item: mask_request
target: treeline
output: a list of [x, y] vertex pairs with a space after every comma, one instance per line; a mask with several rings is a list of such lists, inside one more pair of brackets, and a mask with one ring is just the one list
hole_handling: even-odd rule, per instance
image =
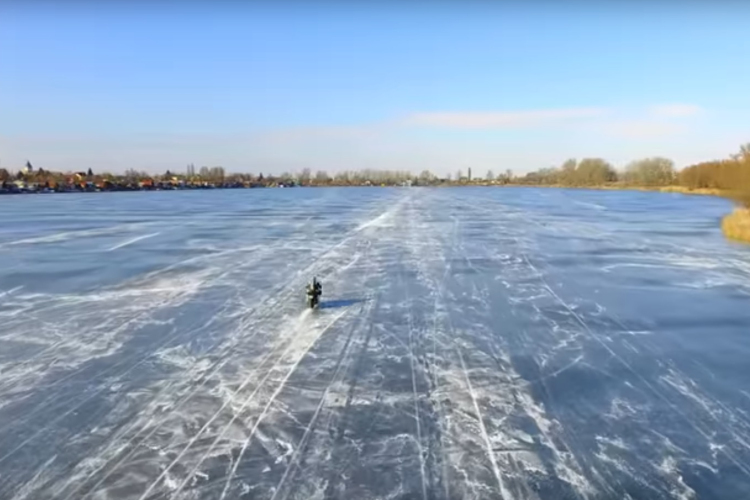
[[750, 144], [740, 147], [740, 152], [727, 159], [700, 163], [683, 169], [678, 176], [680, 184], [691, 189], [716, 189], [724, 191], [750, 208]]
[[575, 187], [651, 187], [655, 188], [675, 186], [688, 190], [701, 189], [713, 189], [720, 190], [750, 206], [750, 143], [741, 147], [738, 153], [728, 158], [689, 166], [678, 171], [671, 159], [660, 157], [651, 157], [634, 161], [619, 170], [602, 158], [569, 159], [559, 167], [545, 168], [516, 177], [510, 169], [496, 176], [491, 170], [482, 178], [472, 178], [470, 168], [467, 176], [460, 170], [453, 176], [440, 177], [424, 169], [418, 176], [411, 172], [369, 169], [354, 171], [341, 171], [330, 175], [325, 171], [312, 172], [308, 167], [296, 173], [283, 173], [279, 175], [240, 173], [227, 174], [222, 167], [201, 167], [198, 172], [191, 163], [183, 174], [168, 171], [160, 176], [131, 169], [121, 175], [95, 174], [90, 170], [63, 174], [34, 168], [29, 162], [24, 169], [14, 174], [0, 168], [0, 182], [4, 188], [11, 183], [25, 183], [32, 187], [72, 186], [94, 188], [124, 187], [135, 188], [151, 187], [166, 188], [170, 186], [227, 187], [322, 186], [396, 186], [400, 185], [433, 186], [474, 185], [529, 185]]
[[546, 168], [531, 172], [520, 178], [515, 179], [518, 183], [535, 185], [586, 186], [598, 186], [619, 183], [635, 186], [665, 186], [672, 185], [676, 178], [674, 164], [670, 159], [659, 157], [654, 157], [634, 161], [627, 165], [623, 171], [619, 172], [606, 160], [599, 158], [586, 158], [581, 160], [569, 159], [560, 168]]
[[369, 184], [374, 185], [397, 185], [412, 181], [414, 177], [412, 173], [404, 171], [398, 171], [366, 169], [354, 171], [340, 171], [330, 175], [325, 171], [318, 171], [314, 174], [308, 169], [304, 169], [298, 174], [282, 173], [279, 178], [295, 180], [301, 185], [316, 185], [357, 186]]
[[598, 158], [586, 158], [580, 161], [569, 159], [560, 168], [547, 168], [532, 172], [519, 179], [520, 183], [536, 185], [590, 186], [595, 186], [617, 181], [617, 174], [613, 166], [605, 160]]
[[223, 167], [201, 167], [198, 171], [190, 164], [184, 173], [176, 173], [168, 170], [163, 174], [154, 174], [130, 168], [122, 174], [96, 173], [91, 170], [65, 173], [34, 168], [28, 161], [25, 168], [13, 173], [0, 168], [0, 189], [5, 191], [12, 189], [28, 191], [55, 190], [110, 190], [152, 188], [162, 189], [192, 187], [232, 187], [359, 186], [374, 185], [383, 186], [436, 184], [440, 181], [437, 177], [426, 171], [417, 176], [405, 171], [377, 170], [368, 169], [359, 171], [341, 171], [331, 175], [324, 171], [312, 172], [308, 167], [297, 173], [284, 173], [272, 175], [245, 173], [226, 173]]
[[646, 158], [632, 162], [619, 171], [603, 158], [586, 158], [579, 161], [572, 159], [566, 161], [560, 167], [544, 168], [512, 179], [511, 184], [580, 187], [591, 187], [608, 185], [626, 187], [659, 187], [678, 186], [688, 190], [703, 189], [719, 190], [750, 206], [750, 143], [741, 147], [738, 153], [728, 158], [689, 166], [677, 171], [672, 160], [661, 157]]

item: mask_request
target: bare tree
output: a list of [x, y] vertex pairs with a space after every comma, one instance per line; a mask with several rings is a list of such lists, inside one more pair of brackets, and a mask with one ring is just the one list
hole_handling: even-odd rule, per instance
[[299, 180], [300, 184], [309, 184], [311, 177], [311, 170], [308, 168], [304, 168], [300, 174], [299, 175]]
[[672, 184], [675, 178], [674, 162], [670, 159], [659, 157], [652, 157], [631, 162], [625, 169], [624, 180], [629, 183], [647, 186], [660, 186]]
[[576, 184], [576, 179], [577, 159], [568, 159], [563, 163], [561, 167], [560, 180], [565, 184]]
[[738, 161], [750, 161], [750, 141], [740, 146], [738, 153], [731, 155], [732, 159]]
[[599, 185], [614, 181], [617, 179], [616, 173], [613, 167], [607, 161], [600, 158], [584, 158], [578, 165], [576, 169], [576, 175], [575, 180], [577, 184], [588, 185]]
[[329, 181], [329, 177], [327, 173], [327, 172], [321, 170], [316, 172], [315, 177], [316, 184], [327, 184]]
[[422, 185], [428, 185], [434, 181], [435, 176], [428, 170], [423, 170], [420, 174], [418, 178], [418, 183]]
[[209, 177], [212, 182], [219, 183], [223, 183], [225, 178], [225, 171], [223, 167], [219, 166], [214, 166], [209, 171]]
[[141, 172], [140, 172], [135, 169], [132, 168], [127, 170], [126, 171], [124, 175], [127, 180], [132, 182], [137, 180], [142, 177]]

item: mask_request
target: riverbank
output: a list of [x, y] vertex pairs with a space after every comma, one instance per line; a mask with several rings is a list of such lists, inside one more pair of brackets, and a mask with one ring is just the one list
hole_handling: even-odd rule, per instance
[[693, 189], [678, 185], [660, 186], [641, 186], [617, 184], [612, 184], [585, 186], [565, 185], [560, 184], [544, 185], [518, 184], [508, 184], [504, 187], [514, 187], [518, 186], [525, 187], [533, 187], [567, 189], [576, 189], [626, 191], [637, 191], [652, 192], [673, 193], [708, 196], [729, 197], [728, 192], [719, 189], [699, 188]]
[[644, 189], [647, 190], [656, 190], [660, 192], [685, 194], [714, 196], [723, 197], [727, 197], [728, 193], [725, 191], [717, 189], [703, 188], [699, 188], [693, 189], [682, 186], [667, 186], [654, 189]]
[[91, 193], [112, 192], [169, 191], [217, 190], [234, 189], [251, 189], [272, 187], [276, 188], [280, 187], [285, 188], [296, 187], [296, 184], [252, 184], [248, 183], [218, 184], [188, 184], [176, 185], [157, 183], [159, 184], [133, 185], [97, 185], [91, 183], [84, 185], [45, 187], [34, 186], [30, 187], [19, 187], [15, 185], [9, 185], [5, 187], [0, 187], [0, 195], [47, 194]]
[[631, 190], [646, 191], [668, 193], [675, 193], [693, 195], [727, 197], [728, 193], [718, 189], [700, 188], [693, 189], [684, 186], [674, 185], [668, 186], [606, 186], [602, 189], [623, 190]]
[[750, 243], [750, 209], [744, 208], [737, 208], [730, 214], [724, 217], [722, 221], [722, 231], [727, 238], [740, 242], [746, 243]]

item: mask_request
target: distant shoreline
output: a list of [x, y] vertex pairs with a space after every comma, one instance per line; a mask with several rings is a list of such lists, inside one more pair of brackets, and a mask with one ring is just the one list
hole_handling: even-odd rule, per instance
[[319, 188], [347, 188], [351, 187], [370, 188], [399, 188], [403, 187], [452, 188], [478, 187], [499, 188], [544, 188], [584, 190], [621, 191], [634, 191], [672, 193], [708, 196], [729, 197], [729, 192], [717, 189], [701, 188], [693, 189], [675, 185], [669, 186], [639, 186], [595, 185], [585, 186], [545, 184], [491, 184], [443, 183], [439, 184], [405, 186], [397, 185], [357, 185], [337, 184], [315, 185], [279, 186], [225, 187], [215, 186], [211, 187], [175, 188], [106, 189], [84, 189], [64, 190], [44, 189], [40, 190], [0, 191], [0, 196], [25, 195], [98, 193], [131, 192], [187, 191], [244, 190], [268, 189]]
[[161, 191], [224, 191], [228, 190], [298, 188], [361, 187], [378, 188], [383, 187], [391, 188], [408, 187], [475, 187], [508, 188], [518, 187], [529, 188], [578, 189], [585, 189], [603, 191], [648, 191], [664, 193], [695, 194], [694, 195], [727, 197], [728, 193], [724, 190], [704, 188], [693, 189], [682, 186], [629, 186], [607, 185], [575, 186], [560, 184], [521, 184], [511, 183], [507, 184], [457, 183], [442, 183], [438, 184], [421, 185], [417, 184], [408, 186], [396, 185], [333, 184], [319, 185], [275, 186], [232, 186], [224, 187], [220, 186], [185, 188], [149, 188], [127, 189], [78, 189], [60, 190], [50, 189], [7, 191], [0, 190], [0, 195], [47, 194], [103, 193], [123, 193]]
[[693, 189], [678, 185], [660, 186], [611, 185], [599, 185], [583, 186], [542, 184], [538, 185], [524, 184], [511, 184], [497, 187], [521, 187], [544, 188], [571, 189], [596, 190], [613, 191], [637, 191], [650, 192], [673, 193], [695, 195], [724, 197], [728, 197], [729, 193], [723, 190], [706, 188], [699, 188]]

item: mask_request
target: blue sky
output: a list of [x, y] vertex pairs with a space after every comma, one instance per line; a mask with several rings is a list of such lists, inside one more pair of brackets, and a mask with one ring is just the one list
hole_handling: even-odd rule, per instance
[[666, 155], [680, 165], [729, 155], [750, 138], [750, 67], [747, 63], [749, 2], [658, 2], [650, 6], [645, 2], [560, 2], [457, 2], [421, 3], [371, 2], [348, 8], [341, 2], [304, 5], [300, 3], [161, 2], [126, 2], [97, 7], [93, 2], [7, 1], [0, 8], [0, 166], [18, 169], [28, 159], [41, 168], [121, 171], [131, 167], [155, 172], [184, 169], [186, 164], [223, 166], [229, 171], [267, 172], [377, 168], [447, 173], [462, 169], [521, 172], [562, 163], [568, 157], [602, 156], [618, 166], [642, 156]]

